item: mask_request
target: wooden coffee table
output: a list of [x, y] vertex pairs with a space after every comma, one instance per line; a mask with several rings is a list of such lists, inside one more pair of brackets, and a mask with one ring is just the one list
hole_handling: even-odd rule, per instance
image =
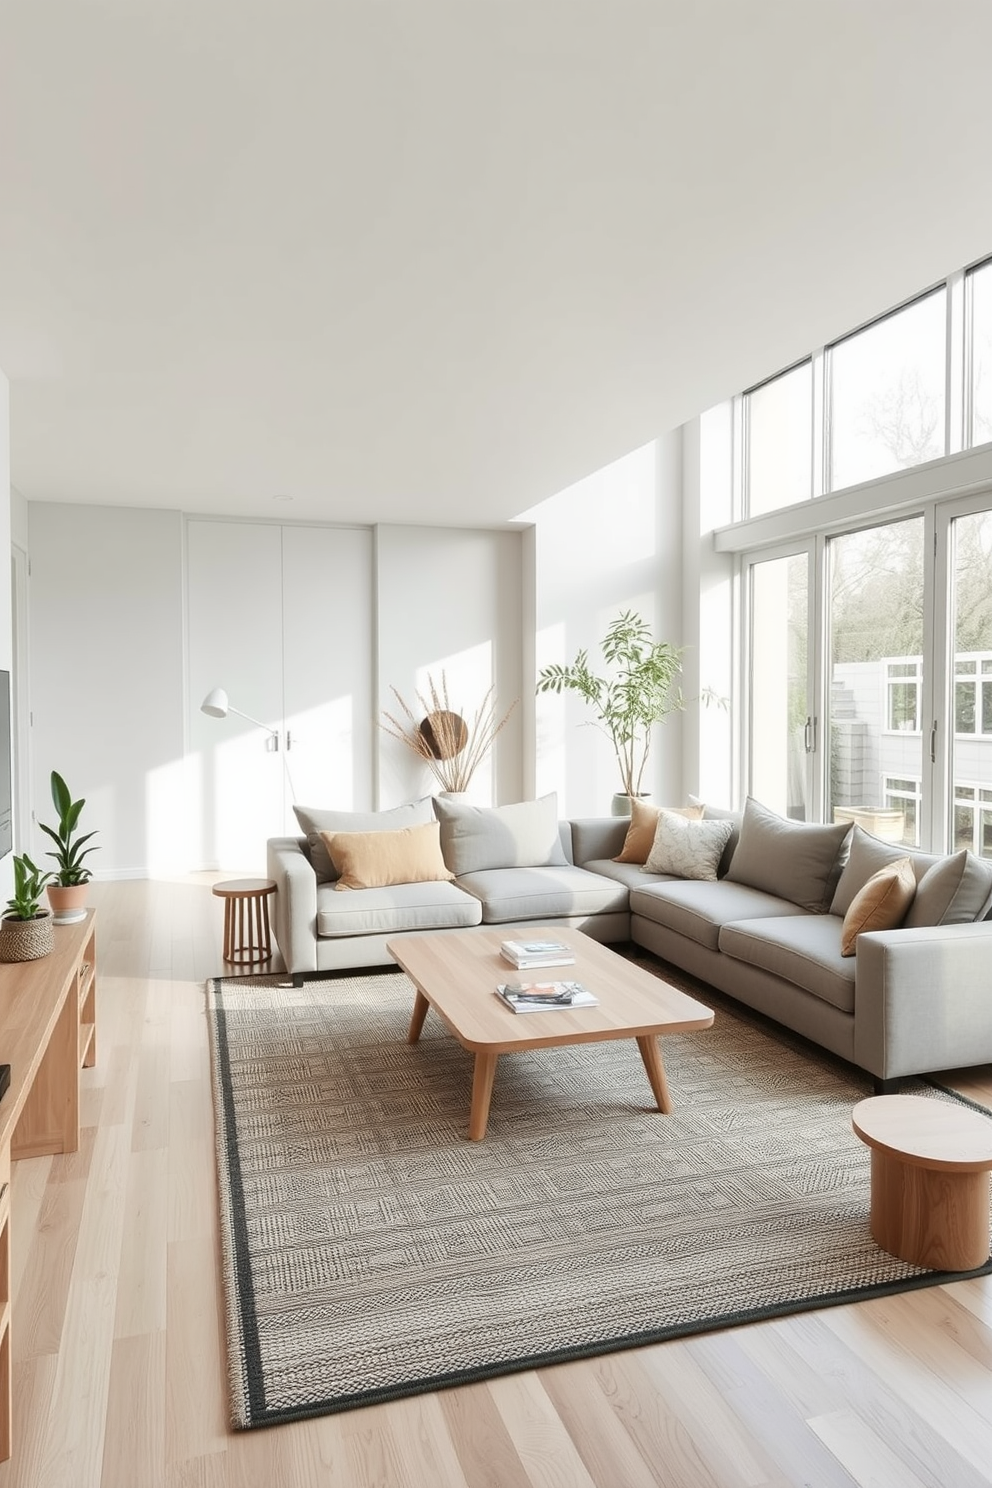
[[[575, 965], [516, 972], [501, 959], [498, 946], [512, 933], [506, 928], [445, 931], [390, 938], [386, 947], [417, 988], [407, 1041], [417, 1043], [430, 1006], [463, 1047], [476, 1054], [468, 1138], [478, 1141], [485, 1135], [497, 1061], [500, 1054], [614, 1039], [635, 1038], [659, 1111], [669, 1113], [672, 1106], [658, 1039], [661, 1035], [710, 1027], [715, 1019], [711, 1009], [578, 931], [551, 926], [527, 927], [528, 938], [564, 940], [574, 951]], [[508, 980], [542, 981], [579, 980], [600, 999], [598, 1006], [515, 1014], [494, 995], [495, 986]]]

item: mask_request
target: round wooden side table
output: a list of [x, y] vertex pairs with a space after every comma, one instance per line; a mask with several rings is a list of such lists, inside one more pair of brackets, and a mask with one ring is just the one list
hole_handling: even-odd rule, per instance
[[269, 960], [272, 956], [268, 907], [268, 897], [276, 891], [276, 882], [266, 879], [243, 879], [216, 883], [212, 887], [213, 894], [224, 899], [225, 911], [223, 957], [225, 962], [238, 965], [257, 964]]
[[853, 1131], [871, 1148], [871, 1234], [881, 1248], [907, 1262], [937, 1270], [968, 1271], [984, 1265], [990, 1258], [990, 1172], [992, 1168], [992, 1121], [964, 1106], [918, 1096], [891, 1095], [869, 1098], [855, 1106], [852, 1116]]

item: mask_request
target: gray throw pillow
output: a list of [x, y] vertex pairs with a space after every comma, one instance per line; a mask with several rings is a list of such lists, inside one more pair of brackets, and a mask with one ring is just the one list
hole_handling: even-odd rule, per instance
[[940, 859], [929, 868], [919, 882], [913, 903], [903, 923], [905, 927], [917, 927], [973, 923], [988, 909], [992, 890], [992, 864], [963, 849], [953, 855]]
[[357, 812], [306, 807], [294, 804], [293, 809], [300, 827], [307, 837], [309, 854], [318, 882], [336, 881], [339, 875], [320, 836], [321, 832], [355, 832], [394, 831], [431, 822], [434, 818], [432, 800], [429, 796], [398, 807], [377, 812]]
[[767, 892], [815, 913], [825, 913], [830, 905], [843, 866], [845, 844], [851, 829], [849, 823], [830, 825], [795, 822], [775, 814], [750, 797], [746, 801], [738, 844], [726, 876], [730, 880]]
[[856, 896], [874, 874], [905, 857], [910, 856], [918, 883], [930, 866], [939, 861], [939, 855], [908, 851], [905, 845], [886, 842], [874, 836], [855, 823], [850, 840], [848, 857], [840, 876], [829, 911], [842, 918], [846, 915]]
[[536, 800], [491, 808], [480, 807], [441, 796], [435, 798], [434, 807], [441, 826], [441, 848], [446, 865], [456, 876], [499, 868], [565, 865], [567, 861], [560, 839], [556, 794], [552, 793]]

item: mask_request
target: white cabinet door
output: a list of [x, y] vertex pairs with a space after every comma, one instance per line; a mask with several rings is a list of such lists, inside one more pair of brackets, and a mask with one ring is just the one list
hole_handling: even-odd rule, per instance
[[282, 732], [282, 592], [281, 529], [275, 524], [191, 520], [187, 523], [188, 710], [189, 732], [188, 777], [197, 808], [191, 818], [201, 826], [199, 862], [205, 867], [259, 874], [264, 871], [266, 838], [282, 833], [284, 822], [284, 759], [282, 751], [272, 752], [267, 731], [231, 712], [225, 719], [203, 715], [200, 704], [211, 689], [222, 686], [232, 707], [276, 730]]
[[372, 532], [368, 529], [288, 526], [282, 529], [284, 718], [291, 745], [284, 758], [287, 766], [287, 830], [297, 831], [291, 808], [294, 798], [305, 806], [371, 810], [373, 737], [372, 692]]

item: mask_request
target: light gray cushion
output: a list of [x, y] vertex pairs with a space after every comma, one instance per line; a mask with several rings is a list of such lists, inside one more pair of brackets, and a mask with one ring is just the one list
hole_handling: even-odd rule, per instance
[[732, 920], [801, 915], [803, 911], [785, 899], [724, 879], [714, 883], [665, 879], [630, 891], [630, 912], [662, 925], [711, 950], [717, 950], [720, 928]]
[[628, 894], [624, 885], [568, 864], [541, 867], [497, 869], [476, 872], [459, 877], [459, 887], [476, 897], [481, 902], [483, 923], [499, 923], [523, 920], [552, 920], [557, 918], [627, 912]]
[[933, 864], [919, 881], [913, 903], [903, 925], [910, 928], [975, 922], [987, 909], [992, 891], [992, 864], [964, 849]]
[[433, 881], [425, 883], [396, 885], [382, 888], [355, 890], [349, 893], [337, 893], [330, 883], [317, 886], [317, 937], [341, 937], [467, 927], [481, 923], [481, 911], [478, 901], [449, 882]]
[[378, 812], [356, 812], [308, 807], [294, 804], [293, 810], [301, 829], [307, 836], [309, 857], [319, 882], [335, 882], [339, 875], [319, 834], [323, 832], [355, 832], [392, 831], [427, 823], [434, 819], [432, 800], [429, 796], [398, 807]]
[[456, 876], [496, 869], [564, 865], [567, 861], [560, 837], [556, 794], [552, 793], [536, 800], [492, 808], [485, 808], [443, 797], [435, 797], [434, 808], [441, 825], [441, 847], [445, 863]]
[[940, 860], [940, 856], [908, 849], [903, 845], [887, 842], [874, 836], [855, 823], [849, 842], [849, 854], [840, 876], [830, 908], [830, 913], [844, 918], [855, 897], [876, 872], [907, 856], [911, 859], [917, 884], [930, 866]]
[[854, 1012], [856, 960], [841, 955], [842, 920], [836, 916], [810, 914], [793, 917], [765, 918], [758, 921], [729, 923], [720, 931], [719, 948], [723, 954], [756, 967], [798, 987], [845, 1012]]
[[644, 865], [644, 872], [670, 874], [680, 878], [715, 882], [722, 853], [733, 831], [733, 824], [730, 820], [694, 821], [663, 808], [659, 812], [652, 845]]
[[830, 825], [795, 822], [775, 814], [750, 797], [746, 801], [739, 841], [727, 874], [729, 880], [751, 886], [787, 900], [814, 913], [824, 913], [830, 907], [843, 864], [843, 849], [851, 829], [849, 823]]

